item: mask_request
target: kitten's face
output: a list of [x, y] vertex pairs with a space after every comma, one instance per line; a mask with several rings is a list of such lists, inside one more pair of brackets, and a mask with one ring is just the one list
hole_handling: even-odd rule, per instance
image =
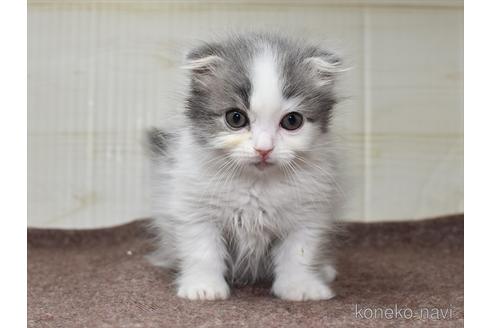
[[199, 142], [212, 151], [217, 151], [223, 155], [224, 160], [230, 160], [242, 167], [251, 167], [261, 171], [269, 168], [288, 166], [296, 157], [309, 155], [318, 137], [327, 131], [330, 111], [335, 102], [332, 89], [333, 73], [336, 63], [332, 55], [322, 52], [316, 48], [304, 48], [284, 40], [258, 37], [258, 39], [234, 40], [225, 44], [202, 47], [189, 55], [189, 67], [192, 71], [192, 89], [189, 97], [187, 114], [190, 119]]

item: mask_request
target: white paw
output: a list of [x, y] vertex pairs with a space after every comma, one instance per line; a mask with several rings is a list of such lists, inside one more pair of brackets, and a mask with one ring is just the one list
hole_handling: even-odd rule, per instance
[[230, 289], [224, 278], [219, 276], [220, 277], [199, 277], [182, 279], [182, 280], [178, 282], [178, 288], [177, 295], [182, 298], [185, 298], [191, 300], [223, 300], [228, 298], [230, 294]]
[[337, 273], [336, 269], [331, 265], [327, 265], [322, 268], [322, 273], [327, 283], [329, 283], [335, 280]]
[[296, 301], [319, 300], [326, 300], [334, 297], [335, 293], [325, 284], [316, 277], [308, 277], [302, 280], [296, 279], [283, 278], [275, 280], [272, 289], [273, 293], [278, 297], [285, 300]]

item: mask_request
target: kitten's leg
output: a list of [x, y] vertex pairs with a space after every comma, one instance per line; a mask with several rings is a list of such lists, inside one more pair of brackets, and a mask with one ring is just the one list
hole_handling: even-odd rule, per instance
[[327, 264], [321, 268], [321, 270], [326, 282], [329, 283], [330, 283], [335, 280], [336, 276], [337, 276], [337, 272], [333, 265]]
[[224, 299], [228, 298], [230, 291], [229, 287], [224, 278], [226, 267], [224, 259], [225, 250], [220, 233], [217, 228], [211, 223], [197, 223], [192, 225], [188, 225], [179, 232], [179, 239], [177, 242], [177, 250], [180, 255], [180, 272], [177, 280], [178, 290], [178, 296], [192, 300], [211, 300]]
[[274, 271], [275, 277], [272, 290], [275, 295], [283, 299], [296, 301], [329, 299], [335, 296], [335, 295], [327, 284], [322, 272], [315, 272], [313, 267], [317, 248], [320, 244], [318, 241], [319, 235], [315, 232], [304, 230], [290, 233], [285, 240], [279, 245], [274, 254], [275, 266]]

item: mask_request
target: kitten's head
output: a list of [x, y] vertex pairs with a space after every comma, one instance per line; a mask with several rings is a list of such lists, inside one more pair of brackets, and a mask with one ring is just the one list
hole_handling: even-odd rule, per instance
[[288, 165], [298, 154], [310, 151], [320, 135], [327, 132], [331, 111], [336, 101], [333, 89], [335, 76], [340, 66], [340, 61], [334, 54], [300, 42], [276, 36], [261, 34], [235, 37], [221, 43], [206, 44], [188, 53], [186, 67], [191, 73], [191, 88], [187, 101], [187, 115], [193, 127], [193, 132], [199, 143], [208, 149], [222, 153], [237, 164], [263, 170], [269, 167]]

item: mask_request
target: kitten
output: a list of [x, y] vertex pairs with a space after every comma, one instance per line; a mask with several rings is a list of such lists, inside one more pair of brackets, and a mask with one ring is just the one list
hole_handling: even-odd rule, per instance
[[336, 154], [331, 135], [330, 122], [336, 101], [334, 86], [336, 74], [340, 69], [340, 60], [332, 53], [300, 41], [269, 34], [251, 34], [232, 37], [222, 42], [204, 44], [188, 54], [186, 67], [189, 71], [191, 82], [184, 115], [186, 124], [179, 130], [168, 132], [154, 130], [151, 134], [154, 153], [154, 182], [156, 207], [155, 224], [161, 235], [159, 248], [153, 256], [154, 264], [177, 270], [177, 295], [184, 298], [213, 300], [226, 299], [230, 294], [230, 285], [246, 284], [261, 280], [273, 280], [272, 294], [287, 300], [318, 300], [332, 298], [334, 294], [328, 285], [336, 276], [327, 251], [339, 201], [336, 179]]

